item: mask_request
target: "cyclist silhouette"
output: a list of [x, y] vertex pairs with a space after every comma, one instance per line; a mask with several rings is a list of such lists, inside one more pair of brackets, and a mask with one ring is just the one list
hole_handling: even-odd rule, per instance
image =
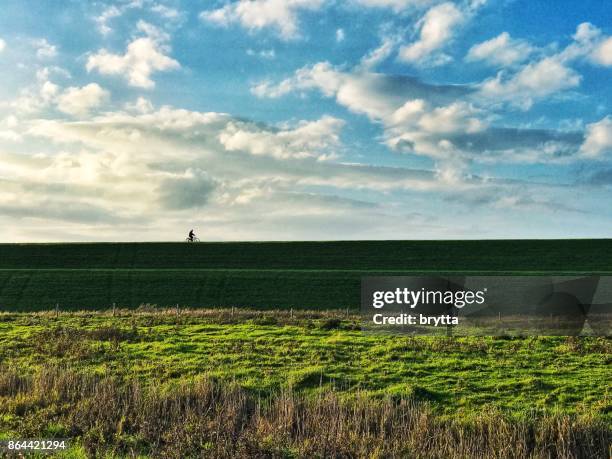
[[196, 238], [195, 234], [193, 229], [191, 229], [188, 236], [188, 240], [193, 243]]

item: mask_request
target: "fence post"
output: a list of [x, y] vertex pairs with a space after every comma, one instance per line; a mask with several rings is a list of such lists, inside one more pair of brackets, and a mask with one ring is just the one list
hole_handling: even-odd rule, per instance
[[116, 315], [116, 303], [113, 302], [112, 307], [112, 314], [114, 318]]
[[232, 306], [231, 313], [232, 318], [234, 316], [234, 312], [235, 308], [236, 307]]
[[56, 303], [55, 308], [56, 318], [59, 317], [59, 303]]
[[180, 308], [178, 302], [176, 305], [176, 316], [179, 317], [180, 313]]
[[290, 311], [290, 317], [293, 318], [293, 308], [291, 308]]

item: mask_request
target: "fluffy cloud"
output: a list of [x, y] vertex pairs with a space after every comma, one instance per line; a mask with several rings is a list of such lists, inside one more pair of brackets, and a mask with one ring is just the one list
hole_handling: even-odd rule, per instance
[[133, 102], [129, 102], [125, 104], [126, 110], [142, 114], [151, 113], [154, 109], [153, 105], [150, 100], [143, 97], [139, 97]]
[[[282, 227], [286, 238], [324, 236], [336, 222], [346, 236], [356, 224], [362, 237], [373, 227], [369, 222], [392, 217], [393, 212], [376, 202], [377, 197], [400, 191], [420, 193], [448, 187], [430, 171], [342, 163], [328, 160], [340, 146], [338, 135], [342, 122], [330, 117], [285, 126], [271, 127], [219, 113], [204, 113], [163, 107], [146, 113], [114, 112], [76, 122], [57, 120], [32, 120], [25, 135], [48, 140], [36, 155], [11, 154], [5, 151], [0, 152], [0, 195], [3, 203], [0, 213], [13, 219], [42, 219], [49, 230], [57, 228], [65, 238], [68, 228], [77, 235], [91, 232], [89, 225], [99, 225], [99, 231], [128, 231], [131, 224], [143, 228], [157, 228], [158, 237], [171, 237], [162, 228], [179, 226], [188, 219], [196, 229], [201, 211], [211, 238], [279, 238], [278, 227]], [[400, 226], [409, 220], [395, 216]], [[357, 190], [365, 199], [354, 199]]]
[[17, 132], [15, 128], [17, 128], [19, 121], [14, 115], [10, 115], [0, 120], [0, 139], [14, 142], [18, 142], [22, 140], [21, 134]]
[[453, 36], [455, 30], [465, 19], [465, 13], [460, 10], [452, 3], [447, 2], [442, 4], [432, 7], [417, 24], [419, 31], [419, 39], [415, 42], [400, 48], [399, 57], [402, 61], [418, 64], [435, 64], [442, 63], [449, 58], [441, 54], [437, 56], [432, 60], [430, 54], [444, 46]]
[[205, 11], [199, 15], [202, 20], [222, 26], [227, 26], [234, 23], [238, 23], [245, 28], [252, 31], [267, 28], [274, 28], [282, 38], [286, 40], [298, 38], [299, 32], [298, 13], [303, 10], [317, 10], [323, 6], [326, 0], [237, 0], [218, 9]]
[[[70, 122], [46, 120], [32, 123], [28, 135], [50, 139], [59, 146], [75, 146], [74, 153], [37, 159], [31, 164], [40, 171], [30, 177], [50, 178], [71, 177], [76, 184], [86, 185], [113, 176], [120, 182], [133, 177], [133, 184], [150, 184], [170, 178], [185, 180], [202, 176], [202, 171], [194, 173], [205, 165], [208, 175], [229, 186], [245, 180], [272, 180], [278, 183], [320, 185], [381, 189], [404, 188], [427, 183], [433, 177], [429, 172], [397, 168], [351, 165], [317, 160], [324, 156], [332, 156], [339, 146], [339, 131], [343, 122], [327, 116], [315, 121], [303, 121], [292, 127], [271, 127], [238, 119], [222, 113], [204, 113], [164, 107], [144, 115], [124, 112], [108, 113], [88, 121]], [[5, 166], [21, 158], [4, 161]], [[64, 168], [73, 169], [69, 174]]]
[[108, 99], [109, 93], [94, 82], [82, 87], [68, 87], [57, 99], [57, 108], [62, 112], [75, 116], [84, 116], [88, 114], [91, 109], [98, 107]]
[[303, 122], [293, 129], [286, 129], [276, 132], [264, 131], [249, 123], [229, 123], [219, 136], [219, 140], [227, 151], [246, 151], [254, 155], [268, 155], [279, 159], [298, 158], [308, 158], [329, 159], [334, 157], [333, 150], [339, 143], [339, 130], [344, 125], [343, 121], [329, 116], [325, 116], [319, 120], [311, 122]]
[[533, 47], [523, 40], [512, 39], [506, 31], [491, 39], [475, 45], [471, 47], [466, 57], [466, 61], [484, 61], [495, 66], [510, 66], [519, 62], [526, 60], [533, 51]]
[[589, 61], [597, 65], [606, 66], [612, 66], [612, 37], [604, 35], [600, 29], [589, 23], [581, 23], [577, 28], [576, 32], [573, 37], [576, 42], [571, 45], [564, 51], [564, 55], [569, 59], [586, 56]]
[[520, 69], [516, 74], [508, 75], [502, 71], [498, 73], [496, 77], [485, 81], [481, 86], [481, 95], [487, 98], [499, 101], [507, 101], [518, 105], [526, 109], [530, 108], [535, 100], [544, 98], [560, 91], [576, 87], [580, 84], [582, 77], [565, 63], [559, 56], [555, 55], [528, 64]]
[[[336, 102], [352, 112], [364, 115], [383, 127], [383, 141], [393, 150], [427, 156], [436, 160], [439, 168], [448, 171], [450, 166], [457, 171], [459, 161], [506, 162], [565, 161], [577, 154], [583, 139], [581, 134], [573, 132], [563, 133], [552, 130], [518, 129], [491, 126], [492, 117], [486, 107], [481, 106], [482, 92], [473, 87], [457, 85], [430, 85], [416, 79], [371, 72], [358, 67], [352, 71], [344, 71], [325, 62], [297, 70], [293, 76], [275, 84], [268, 81], [254, 86], [251, 91], [259, 97], [278, 97], [295, 92], [300, 93], [313, 90], [319, 91], [325, 97], [335, 98]], [[440, 176], [449, 177], [449, 173]]]
[[0, 37], [0, 53], [1, 53], [5, 50], [6, 46], [6, 42], [2, 39]]
[[594, 61], [599, 64], [605, 66], [612, 66], [612, 36], [600, 42], [594, 50], [591, 56]]
[[55, 57], [57, 54], [57, 46], [50, 44], [46, 39], [36, 40], [35, 45], [37, 49], [36, 54], [39, 59], [46, 59]]
[[[582, 76], [571, 67], [574, 62], [581, 60], [604, 66], [612, 63], [609, 51], [612, 50], [612, 39], [604, 35], [601, 30], [589, 23], [581, 23], [577, 28], [572, 41], [563, 49], [553, 54], [541, 57], [526, 63], [512, 71], [502, 70], [496, 76], [485, 81], [480, 86], [480, 95], [492, 101], [507, 102], [527, 110], [537, 101], [562, 91], [574, 88], [580, 85]], [[512, 61], [521, 53], [529, 52], [529, 44], [509, 38], [503, 34], [494, 39], [472, 47], [466, 58], [471, 59], [482, 59], [501, 64]]]
[[327, 62], [322, 62], [310, 67], [305, 67], [297, 71], [294, 76], [275, 85], [265, 82], [252, 88], [253, 93], [260, 97], [279, 97], [294, 91], [319, 90], [324, 96], [334, 97], [339, 104], [356, 113], [363, 114], [390, 129], [405, 128], [409, 125], [429, 132], [454, 130], [467, 128], [473, 129], [480, 124], [474, 117], [476, 111], [466, 103], [458, 103], [457, 99], [470, 93], [470, 87], [435, 85], [428, 85], [414, 78], [384, 75], [359, 69], [353, 72], [348, 72], [337, 69]]
[[338, 103], [346, 107], [353, 112], [367, 115], [371, 120], [379, 120], [387, 117], [404, 104], [407, 100], [423, 98], [431, 99], [437, 106], [452, 102], [461, 96], [473, 92], [469, 87], [458, 85], [430, 85], [422, 82], [416, 78], [383, 74], [364, 70], [358, 68], [354, 71], [343, 71], [326, 62], [321, 62], [311, 66], [307, 66], [296, 71], [295, 75], [276, 84], [267, 81], [254, 85], [251, 89], [256, 96], [274, 98], [283, 96], [293, 92], [299, 92], [313, 90], [319, 90], [325, 97], [335, 97]]
[[[144, 99], [129, 105], [129, 111], [108, 112], [76, 121], [30, 119], [22, 133], [29, 141], [40, 138], [36, 154], [11, 153], [4, 148], [0, 153], [0, 216], [23, 222], [19, 227], [36, 228], [30, 221], [44, 222], [44, 232], [10, 233], [11, 225], [0, 231], [0, 237], [44, 240], [57, 239], [182, 239], [180, 232], [186, 221], [210, 239], [302, 239], [325, 238], [335, 234], [348, 238], [396, 237], [408, 228], [417, 237], [469, 235], [474, 221], [461, 222], [439, 210], [432, 216], [432, 206], [460, 206], [489, 206], [515, 195], [517, 200], [507, 212], [520, 212], [532, 187], [522, 193], [520, 184], [509, 185], [492, 179], [485, 180], [467, 175], [462, 162], [447, 161], [430, 170], [343, 163], [328, 159], [343, 147], [338, 136], [343, 122], [330, 117], [273, 127], [220, 113], [197, 112], [167, 107], [155, 109]], [[473, 129], [472, 136], [504, 136], [501, 132], [488, 133], [486, 127], [470, 126], [470, 119], [481, 115], [470, 105], [432, 105], [431, 99], [397, 105], [390, 99], [384, 123], [394, 123], [403, 130], [414, 128], [435, 135], [458, 136], [456, 130]], [[373, 94], [382, 94], [387, 87], [402, 88], [407, 80], [375, 87]], [[544, 205], [558, 189], [537, 189]], [[422, 96], [438, 93], [438, 88], [420, 88]], [[440, 130], [441, 120], [455, 127]], [[494, 223], [487, 220], [482, 223], [488, 232]], [[481, 202], [476, 195], [488, 198]]]
[[75, 86], [64, 88], [50, 80], [51, 74], [67, 77], [71, 77], [66, 71], [58, 67], [49, 68], [45, 67], [37, 71], [36, 84], [23, 88], [15, 99], [7, 103], [14, 113], [23, 118], [34, 116], [39, 116], [46, 111], [56, 109], [63, 113], [78, 117], [83, 117], [87, 115], [94, 109], [98, 108], [109, 99], [110, 93], [95, 82], [81, 87]]
[[590, 124], [587, 127], [585, 140], [581, 148], [582, 153], [587, 157], [598, 157], [606, 153], [612, 153], [612, 117], [608, 116], [598, 122]]
[[105, 9], [100, 15], [95, 17], [94, 20], [96, 22], [98, 29], [101, 34], [105, 35], [109, 34], [112, 30], [108, 24], [110, 20], [121, 15], [122, 11], [118, 8], [113, 5]]
[[166, 54], [171, 50], [167, 44], [169, 36], [147, 23], [140, 21], [137, 29], [145, 33], [145, 37], [136, 38], [128, 44], [126, 51], [123, 55], [111, 53], [104, 48], [95, 54], [89, 56], [86, 67], [88, 71], [96, 70], [102, 74], [111, 75], [121, 75], [125, 77], [131, 86], [149, 89], [156, 85], [150, 76], [155, 72], [173, 70], [180, 68], [180, 64]]
[[[98, 16], [93, 17], [93, 20], [96, 24], [99, 32], [103, 35], [108, 35], [112, 30], [108, 23], [113, 19], [120, 17], [129, 10], [143, 8], [147, 4], [151, 4], [151, 2], [142, 0], [128, 0], [114, 5], [106, 6]], [[152, 2], [151, 12], [152, 11], [161, 15], [167, 19], [176, 19], [173, 14], [174, 10]]]

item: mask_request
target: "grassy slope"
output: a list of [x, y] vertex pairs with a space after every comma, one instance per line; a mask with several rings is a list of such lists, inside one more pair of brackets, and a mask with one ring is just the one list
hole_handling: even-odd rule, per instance
[[31, 268], [40, 269], [45, 268], [170, 269], [263, 269], [416, 270], [535, 271], [612, 271], [612, 240], [492, 240], [488, 241], [366, 241], [298, 242], [220, 243], [187, 244], [183, 243], [113, 243], [91, 244], [0, 244], [0, 269]]
[[398, 241], [239, 243], [45, 244], [0, 244], [0, 307], [12, 310], [29, 310], [48, 309], [58, 301], [64, 309], [108, 308], [113, 302], [132, 308], [142, 303], [165, 305], [178, 304], [190, 306], [249, 306], [259, 308], [291, 307], [300, 308], [332, 308], [357, 307], [359, 303], [359, 282], [362, 275], [443, 272], [490, 273], [587, 273], [612, 271], [612, 240], [549, 240], [545, 241]]

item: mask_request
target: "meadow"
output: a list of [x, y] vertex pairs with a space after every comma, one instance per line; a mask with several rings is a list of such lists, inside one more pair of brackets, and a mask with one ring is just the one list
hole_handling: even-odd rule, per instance
[[[471, 337], [459, 338], [374, 335], [360, 332], [358, 317], [339, 312], [219, 310], [165, 310], [145, 308], [135, 311], [59, 313], [5, 313], [0, 315], [0, 428], [1, 437], [76, 437], [72, 458], [105, 453], [135, 457], [140, 454], [163, 457], [246, 457], [258, 454], [265, 457], [386, 457], [413, 453], [412, 457], [463, 457], [481, 453], [488, 457], [606, 457], [611, 440], [612, 402], [609, 392], [612, 340], [599, 337]], [[164, 421], [166, 414], [146, 419], [147, 412], [172, 408], [176, 426]], [[329, 423], [339, 423], [333, 437], [321, 442], [318, 437]], [[209, 423], [228, 423], [228, 415], [237, 424], [220, 432]], [[92, 407], [103, 397], [106, 401], [101, 411]], [[230, 410], [231, 414], [210, 414], [216, 410]], [[185, 431], [179, 428], [187, 422], [194, 424]]]

